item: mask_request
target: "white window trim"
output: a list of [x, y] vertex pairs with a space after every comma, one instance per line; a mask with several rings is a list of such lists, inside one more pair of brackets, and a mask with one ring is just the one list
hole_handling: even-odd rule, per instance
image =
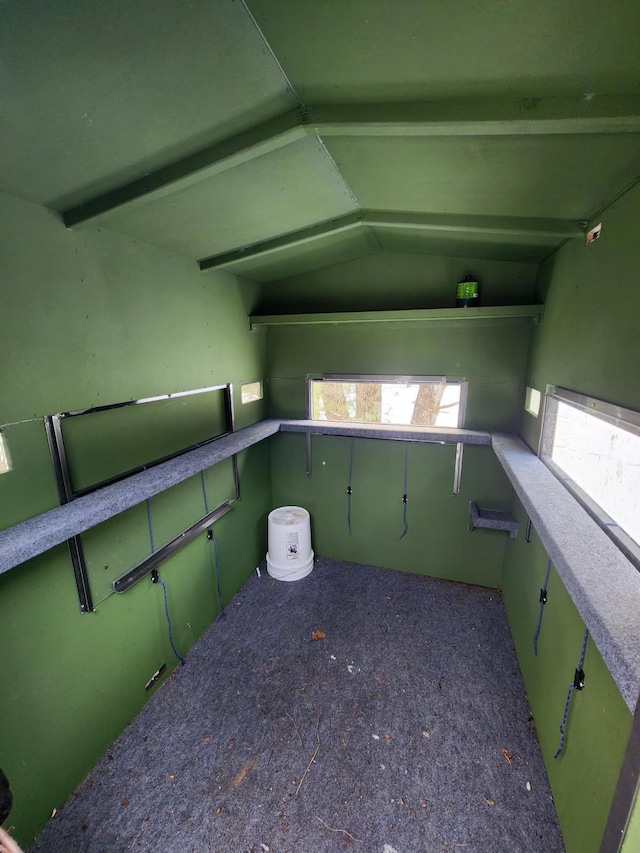
[[565, 403], [640, 436], [640, 413], [632, 410], [563, 388], [549, 385], [545, 397], [542, 427], [538, 455], [543, 462], [562, 483], [631, 562], [640, 570], [640, 547], [600, 506], [551, 459], [550, 454], [553, 444], [555, 417], [558, 402]]
[[[255, 380], [253, 381], [241, 384], [241, 404], [244, 405], [264, 399], [264, 389], [262, 380]], [[258, 386], [259, 388], [257, 395], [251, 394], [245, 395], [245, 389], [252, 386]]]
[[0, 428], [0, 474], [7, 473], [12, 470], [12, 464], [8, 446], [3, 430]]
[[460, 386], [460, 397], [457, 429], [464, 428], [466, 413], [468, 384], [465, 379], [443, 375], [430, 376], [363, 374], [338, 374], [328, 373], [316, 375], [308, 375], [306, 381], [306, 394], [307, 414], [308, 420], [313, 420], [311, 385], [312, 381], [333, 381], [394, 384], [442, 383]]

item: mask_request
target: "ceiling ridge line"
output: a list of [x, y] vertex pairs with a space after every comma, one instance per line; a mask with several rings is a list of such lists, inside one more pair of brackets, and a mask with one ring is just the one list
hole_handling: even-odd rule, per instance
[[362, 227], [362, 210], [356, 210], [349, 213], [323, 220], [312, 225], [263, 240], [258, 241], [230, 250], [199, 259], [198, 264], [200, 269], [204, 271], [226, 265], [238, 261], [262, 255], [270, 254], [275, 251], [319, 239], [324, 236]]
[[339, 168], [333, 156], [330, 152], [321, 136], [316, 131], [316, 138], [329, 161], [334, 171], [342, 183], [347, 193], [355, 205], [357, 210], [362, 211], [362, 208], [359, 199]]
[[495, 234], [513, 238], [527, 235], [556, 237], [564, 240], [575, 239], [584, 235], [584, 231], [580, 223], [571, 219], [550, 219], [526, 217], [504, 217], [430, 214], [402, 211], [377, 210], [359, 208], [355, 211], [321, 221], [312, 225], [202, 258], [197, 262], [202, 271], [229, 265], [236, 262], [270, 254], [348, 230], [367, 228], [375, 234], [375, 227], [384, 228], [416, 228], [421, 230], [435, 232]]
[[533, 135], [586, 134], [610, 132], [617, 133], [639, 132], [640, 128], [640, 98], [634, 94], [615, 96], [600, 96], [588, 101], [584, 98], [563, 96], [540, 98], [503, 97], [474, 99], [460, 98], [424, 101], [376, 103], [318, 103], [307, 107], [309, 123], [323, 136], [396, 135], [407, 136], [456, 135], [510, 135], [528, 133]]
[[623, 188], [607, 201], [604, 205], [600, 207], [583, 221], [585, 222], [585, 232], [592, 225], [594, 220], [600, 217], [614, 204], [629, 192], [635, 188], [640, 182], [640, 174], [624, 186]]
[[298, 102], [299, 107], [304, 108], [304, 104], [292, 82], [285, 70], [283, 66], [261, 28], [257, 22], [255, 17], [251, 11], [246, 0], [240, 0], [240, 1], [262, 41], [278, 68], [285, 82], [288, 89]]
[[585, 231], [585, 221], [571, 218], [557, 217], [503, 216], [488, 214], [440, 213], [436, 212], [366, 208], [363, 211], [363, 224], [387, 228], [403, 227], [437, 231], [442, 230], [475, 231], [488, 233], [535, 234], [573, 238], [583, 236]]
[[[606, 203], [587, 218], [578, 220], [583, 226], [585, 234], [593, 223], [598, 219], [612, 206], [637, 186], [640, 182], [640, 174], [626, 185]], [[561, 249], [571, 238], [568, 238], [560, 243], [555, 247], [540, 261], [539, 266], [545, 263]]]

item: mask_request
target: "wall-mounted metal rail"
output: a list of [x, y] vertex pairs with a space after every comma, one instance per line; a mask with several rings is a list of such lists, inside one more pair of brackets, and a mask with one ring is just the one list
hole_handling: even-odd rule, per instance
[[232, 509], [232, 505], [228, 500], [204, 516], [188, 528], [161, 547], [113, 582], [113, 590], [120, 593], [124, 592], [180, 549], [186, 545], [215, 522], [224, 516]]

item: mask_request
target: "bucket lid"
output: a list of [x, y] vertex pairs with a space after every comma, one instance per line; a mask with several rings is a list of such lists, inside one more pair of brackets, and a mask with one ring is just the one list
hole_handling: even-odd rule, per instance
[[302, 507], [292, 506], [286, 506], [272, 510], [269, 515], [269, 521], [279, 525], [292, 525], [305, 524], [309, 516], [308, 511]]

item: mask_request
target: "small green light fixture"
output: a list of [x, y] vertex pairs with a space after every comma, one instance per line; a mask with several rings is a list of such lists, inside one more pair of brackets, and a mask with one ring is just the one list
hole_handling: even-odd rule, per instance
[[459, 282], [457, 286], [456, 307], [477, 307], [479, 304], [479, 281], [471, 275], [467, 275], [464, 280]]

